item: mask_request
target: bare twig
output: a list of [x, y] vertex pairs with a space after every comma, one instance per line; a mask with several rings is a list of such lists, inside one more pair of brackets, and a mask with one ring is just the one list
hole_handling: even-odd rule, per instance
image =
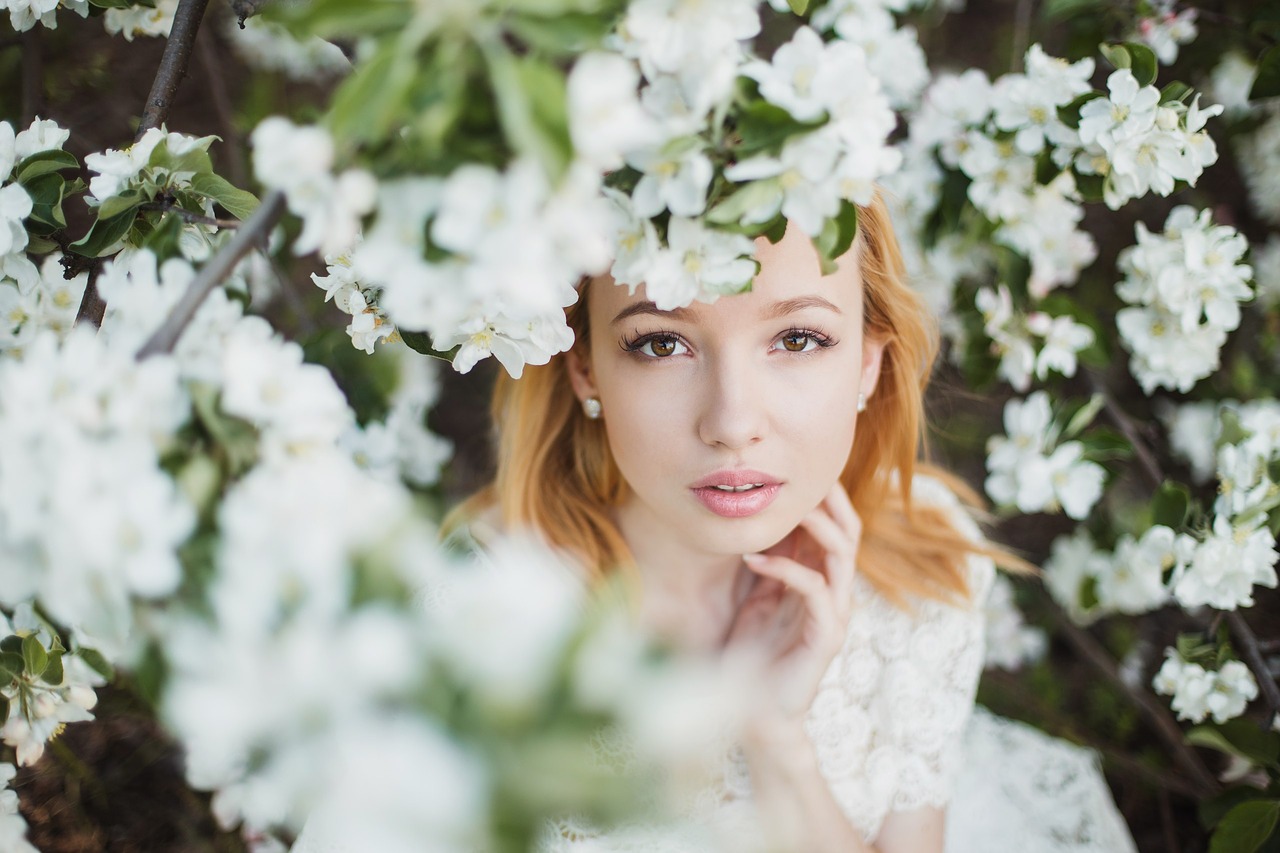
[[226, 145], [222, 150], [227, 152], [227, 163], [228, 177], [235, 186], [244, 187], [248, 182], [248, 173], [243, 153], [240, 135], [235, 123], [231, 101], [227, 91], [225, 75], [214, 55], [211, 40], [215, 35], [212, 29], [207, 28], [197, 42], [198, 59], [204, 74], [211, 100], [220, 128], [220, 134]]
[[170, 352], [209, 292], [231, 272], [239, 261], [253, 248], [264, 240], [284, 212], [284, 195], [276, 189], [265, 197], [257, 210], [236, 232], [234, 236], [199, 272], [161, 327], [155, 332], [138, 353], [139, 360], [155, 354]]
[[[106, 306], [96, 289], [96, 281], [101, 265], [101, 259], [95, 258], [88, 261], [88, 277], [81, 304], [78, 310], [75, 323], [87, 322], [96, 327], [100, 326], [104, 315]], [[63, 257], [69, 257], [65, 252]]]
[[44, 111], [43, 96], [43, 54], [42, 27], [34, 27], [21, 35], [22, 91], [22, 126], [29, 126], [36, 117]]
[[1241, 650], [1245, 661], [1254, 674], [1268, 706], [1268, 723], [1273, 719], [1275, 714], [1280, 711], [1280, 688], [1265, 661], [1259, 642], [1239, 611], [1232, 611], [1225, 614], [1228, 624]]
[[1135, 455], [1143, 470], [1150, 481], [1154, 489], [1159, 489], [1165, 478], [1158, 463], [1133, 425], [1132, 419], [1117, 403], [1095, 376], [1090, 375], [1089, 379], [1093, 392], [1102, 395], [1104, 402], [1104, 410], [1109, 418], [1121, 431], [1133, 447]]
[[1119, 689], [1123, 695], [1149, 719], [1155, 731], [1168, 746], [1176, 763], [1189, 775], [1201, 798], [1214, 794], [1220, 789], [1220, 785], [1193, 750], [1185, 743], [1183, 731], [1161, 703], [1144, 691], [1129, 685], [1120, 675], [1117, 667], [1109, 654], [1095, 638], [1074, 624], [1054, 601], [1040, 589], [1039, 594], [1068, 641], [1072, 644], [1083, 659], [1101, 673]]
[[233, 12], [237, 16], [240, 28], [244, 29], [244, 21], [248, 18], [258, 14], [269, 4], [270, 0], [231, 0], [230, 4]]
[[1012, 39], [1012, 70], [1016, 72], [1022, 71], [1024, 57], [1029, 45], [1031, 25], [1033, 0], [1016, 0], [1014, 28]]
[[175, 214], [188, 223], [207, 225], [227, 229], [238, 229], [242, 224], [241, 220], [229, 219], [219, 219], [207, 217], [187, 210], [179, 206], [171, 199], [163, 199], [140, 205], [139, 210], [151, 210]]
[[161, 61], [158, 71], [145, 105], [136, 138], [140, 139], [147, 130], [160, 126], [165, 120], [178, 86], [186, 72], [195, 40], [208, 0], [180, 0], [174, 18], [174, 22]]

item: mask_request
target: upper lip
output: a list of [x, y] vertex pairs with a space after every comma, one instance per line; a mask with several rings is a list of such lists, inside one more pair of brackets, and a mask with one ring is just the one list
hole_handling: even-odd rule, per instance
[[772, 475], [755, 470], [747, 469], [727, 469], [712, 473], [692, 484], [690, 488], [703, 488], [719, 486], [739, 486], [760, 484], [767, 485], [780, 483], [782, 481]]

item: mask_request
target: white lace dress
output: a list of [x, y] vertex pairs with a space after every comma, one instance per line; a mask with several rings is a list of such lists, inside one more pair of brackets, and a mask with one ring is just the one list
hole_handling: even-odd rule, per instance
[[[920, 601], [914, 615], [896, 608], [860, 576], [856, 581], [856, 602], [846, 642], [826, 673], [806, 720], [825, 779], [849, 821], [873, 844], [888, 813], [930, 805], [947, 807], [946, 851], [952, 853], [1130, 853], [1136, 849], [1101, 775], [1096, 754], [973, 705], [984, 656], [984, 620], [982, 606], [996, 573], [991, 559], [974, 555], [967, 563], [975, 605], [961, 608], [933, 600]], [[722, 778], [688, 805], [686, 822], [671, 829], [636, 827], [601, 834], [566, 819], [548, 828], [539, 848], [547, 853], [669, 853], [673, 851], [749, 851], [762, 835], [754, 829], [749, 774], [740, 751], [729, 753]], [[913, 480], [915, 499], [951, 508], [958, 526], [977, 540], [982, 534], [949, 490], [931, 477]], [[326, 848], [304, 844], [297, 849], [318, 853]]]

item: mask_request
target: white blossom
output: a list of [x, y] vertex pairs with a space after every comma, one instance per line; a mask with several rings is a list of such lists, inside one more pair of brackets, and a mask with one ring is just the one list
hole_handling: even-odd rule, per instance
[[172, 27], [179, 0], [156, 0], [153, 7], [137, 5], [120, 8], [113, 7], [106, 10], [103, 21], [106, 31], [113, 34], [120, 34], [128, 41], [132, 41], [135, 36], [168, 36]]
[[351, 62], [337, 45], [314, 36], [300, 39], [278, 24], [266, 20], [260, 15], [253, 15], [240, 22], [233, 16], [228, 16], [222, 32], [238, 55], [250, 66], [258, 69], [280, 72], [292, 79], [301, 81], [322, 80], [347, 73], [351, 67]]
[[1132, 37], [1151, 48], [1161, 64], [1170, 65], [1176, 62], [1180, 47], [1193, 41], [1198, 33], [1195, 21], [1198, 13], [1196, 9], [1189, 8], [1177, 13], [1173, 12], [1174, 0], [1157, 0], [1154, 4], [1155, 12], [1153, 16], [1140, 18]]
[[1253, 207], [1258, 213], [1272, 223], [1280, 223], [1280, 110], [1273, 108], [1267, 113], [1267, 117], [1252, 133], [1238, 137], [1235, 144], [1238, 156], [1237, 162]]
[[1185, 609], [1207, 605], [1226, 611], [1253, 605], [1252, 589], [1256, 585], [1274, 588], [1277, 584], [1275, 540], [1265, 526], [1249, 525], [1236, 526], [1225, 516], [1219, 514], [1202, 542], [1186, 534], [1180, 535], [1177, 542], [1177, 565], [1169, 582], [1172, 595]]
[[1164, 579], [1165, 572], [1175, 566], [1175, 531], [1165, 526], [1157, 525], [1150, 528], [1137, 540], [1125, 533], [1118, 542], [1108, 570], [1098, 576], [1096, 590], [1100, 605], [1110, 611], [1132, 614], [1144, 613], [1162, 606], [1169, 598]]
[[984, 608], [986, 647], [984, 666], [1016, 670], [1025, 663], [1037, 661], [1043, 656], [1047, 648], [1047, 639], [1043, 630], [1026, 624], [1024, 619], [1014, 600], [1012, 584], [1003, 576], [997, 576]]
[[1087, 583], [1095, 588], [1097, 580], [1111, 571], [1111, 559], [1107, 552], [1099, 549], [1085, 526], [1078, 526], [1071, 534], [1058, 536], [1051, 545], [1051, 552], [1043, 567], [1045, 584], [1053, 597], [1077, 624], [1086, 624], [1102, 612], [1096, 597], [1088, 604], [1081, 598]]
[[1151, 683], [1158, 693], [1173, 696], [1171, 704], [1179, 718], [1198, 723], [1211, 715], [1216, 723], [1221, 724], [1242, 714], [1248, 702], [1257, 696], [1258, 688], [1250, 670], [1240, 661], [1226, 661], [1217, 671], [1207, 670], [1199, 664], [1183, 660], [1173, 648], [1167, 648], [1165, 662]]

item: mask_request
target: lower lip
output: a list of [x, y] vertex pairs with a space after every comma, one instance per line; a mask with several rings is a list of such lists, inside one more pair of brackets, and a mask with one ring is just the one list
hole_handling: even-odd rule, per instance
[[725, 491], [712, 487], [696, 488], [692, 490], [696, 497], [710, 510], [720, 516], [730, 518], [738, 518], [750, 516], [759, 512], [765, 508], [773, 501], [781, 487], [778, 482], [742, 492]]

